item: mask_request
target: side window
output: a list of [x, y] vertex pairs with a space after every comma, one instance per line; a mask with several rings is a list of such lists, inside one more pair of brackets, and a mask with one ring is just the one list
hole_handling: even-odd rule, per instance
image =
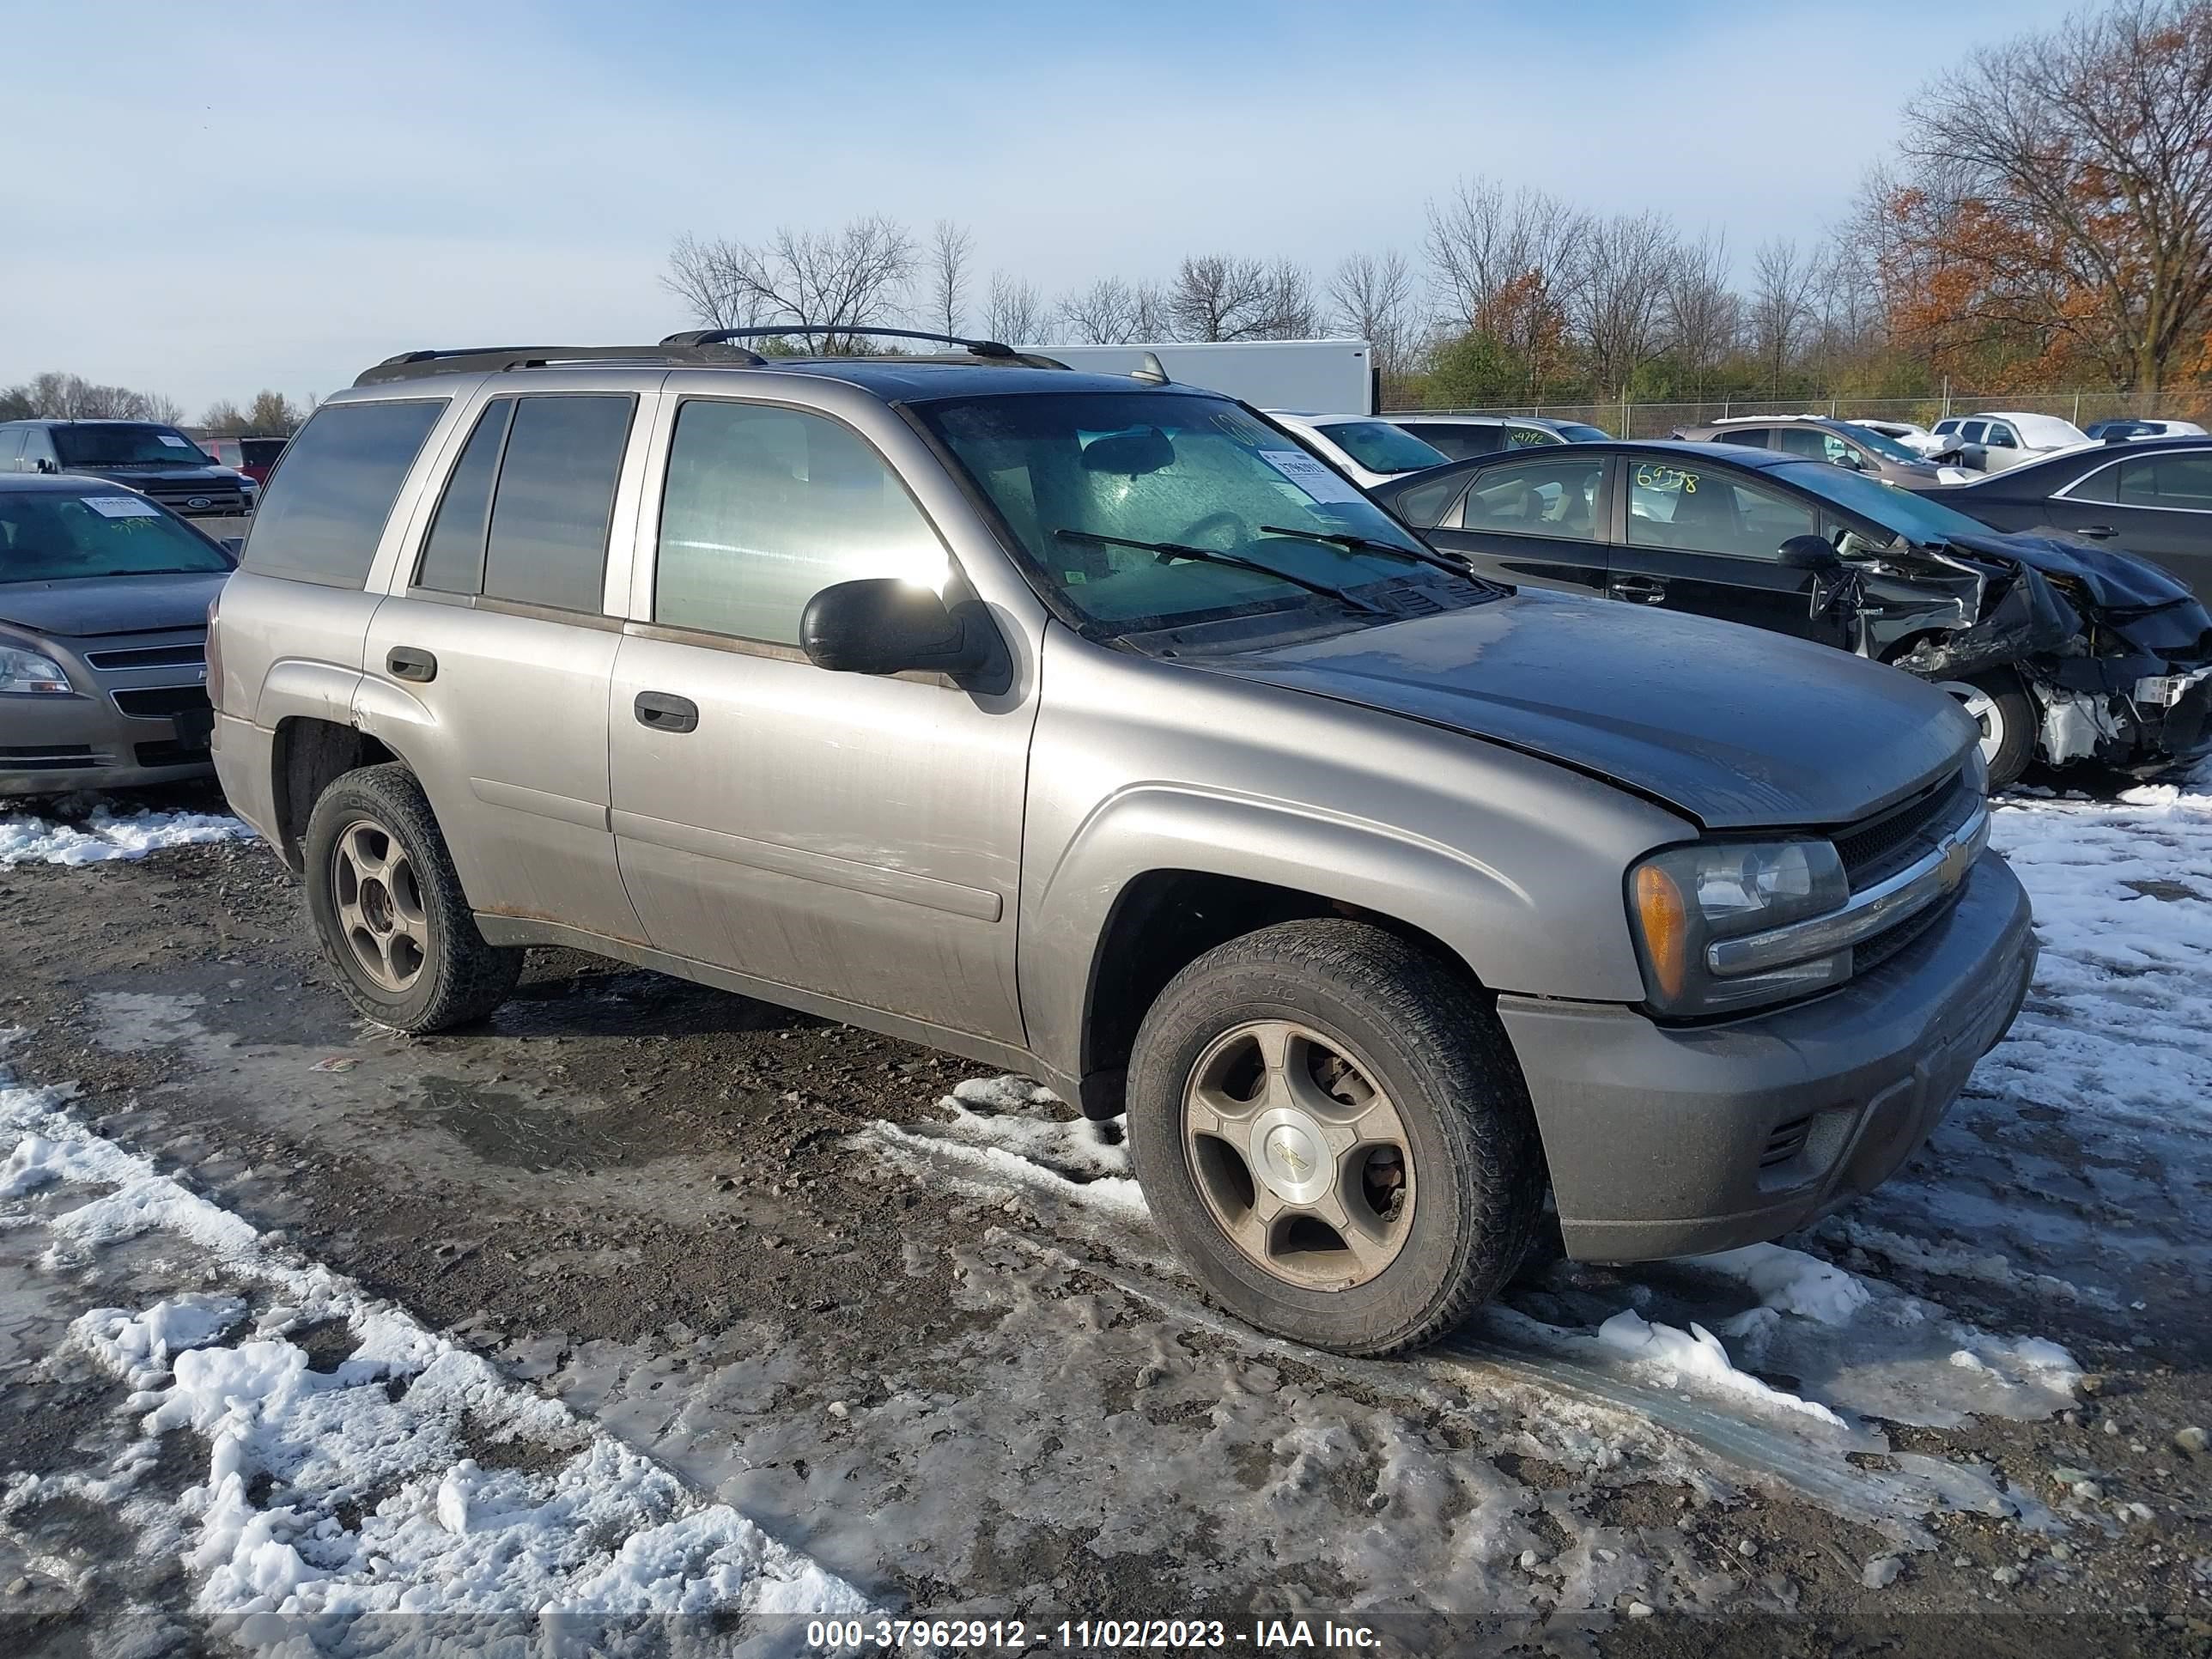
[[2016, 436], [2009, 427], [2002, 423], [1993, 422], [1989, 425], [1986, 441], [1988, 447], [1995, 448], [2015, 448], [2019, 447]]
[[516, 399], [500, 466], [485, 544], [483, 592], [489, 598], [593, 614], [600, 612], [612, 503], [636, 401], [629, 395], [546, 395]]
[[1424, 422], [1409, 429], [1450, 459], [1462, 459], [1497, 451], [1503, 446], [1503, 428], [1494, 425], [1450, 425]]
[[1818, 429], [1802, 426], [1780, 428], [1777, 434], [1779, 441], [1771, 446], [1787, 453], [1813, 459], [1826, 461], [1833, 459], [1828, 447], [1831, 441], [1828, 434]]
[[2069, 501], [2114, 505], [2118, 500], [2117, 490], [2122, 467], [2118, 465], [2107, 465], [2100, 467], [2059, 493]]
[[2117, 501], [2122, 504], [2212, 512], [2212, 453], [2165, 455], [2126, 460], [2116, 470], [2120, 473]]
[[366, 579], [386, 524], [408, 471], [447, 403], [442, 399], [326, 404], [293, 441], [252, 518], [243, 567], [258, 574], [341, 587], [359, 587]]
[[24, 428], [24, 446], [19, 470], [26, 471], [39, 471], [42, 462], [49, 471], [58, 467], [58, 459], [50, 433], [42, 426]]
[[1605, 466], [1605, 457], [1547, 458], [1490, 468], [1480, 474], [1462, 502], [1462, 527], [1469, 532], [1547, 536], [1589, 541], [1598, 539], [1597, 503]]
[[[1444, 527], [1447, 516], [1446, 509], [1454, 504], [1457, 493], [1464, 488], [1465, 480], [1459, 477], [1448, 477], [1407, 490], [1397, 499], [1396, 508], [1399, 518], [1417, 528]], [[1458, 521], [1454, 518], [1451, 525], [1455, 527]]]
[[513, 398], [500, 398], [486, 405], [448, 481], [427, 538], [412, 585], [418, 587], [466, 596], [483, 592], [485, 543], [495, 481], [514, 406]]
[[13, 472], [19, 470], [19, 462], [23, 448], [24, 433], [22, 428], [0, 428], [0, 472]]
[[849, 429], [823, 416], [770, 406], [694, 398], [681, 405], [670, 453], [659, 528], [653, 615], [654, 622], [785, 646], [796, 645], [800, 614], [813, 594], [838, 581], [883, 575], [940, 586], [948, 568], [943, 545], [894, 472], [873, 449]]
[[1814, 508], [1766, 486], [1711, 470], [1638, 462], [1627, 532], [1630, 544], [1772, 560], [1783, 542], [1795, 536], [1817, 533]]
[[1561, 441], [1556, 435], [1541, 428], [1512, 424], [1505, 428], [1506, 445], [1510, 447], [1528, 447], [1554, 445]]

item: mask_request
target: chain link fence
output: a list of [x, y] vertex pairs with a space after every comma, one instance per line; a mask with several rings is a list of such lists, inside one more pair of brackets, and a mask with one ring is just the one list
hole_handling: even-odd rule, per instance
[[2201, 418], [2212, 406], [2212, 392], [2194, 388], [2148, 400], [2136, 394], [2100, 390], [1984, 395], [1964, 393], [1902, 398], [1808, 398], [1638, 404], [1629, 399], [1607, 403], [1541, 403], [1478, 408], [1422, 408], [1403, 404], [1385, 414], [1475, 414], [1489, 416], [1536, 416], [1594, 425], [1618, 436], [1643, 439], [1665, 438], [1679, 428], [1729, 418], [1806, 413], [1842, 419], [1882, 419], [1930, 426], [1938, 419], [1996, 410], [2059, 416], [2081, 427], [2104, 418], [2130, 416]]

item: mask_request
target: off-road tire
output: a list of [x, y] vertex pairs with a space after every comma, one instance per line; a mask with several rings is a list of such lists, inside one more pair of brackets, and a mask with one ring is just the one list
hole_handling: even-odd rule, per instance
[[[507, 1000], [517, 982], [526, 953], [520, 948], [493, 946], [483, 939], [463, 892], [441, 832], [418, 782], [405, 766], [388, 763], [343, 774], [317, 800], [306, 830], [304, 880], [316, 934], [345, 994], [364, 1018], [410, 1034], [433, 1033], [481, 1020]], [[356, 960], [339, 924], [333, 866], [340, 838], [364, 820], [374, 823], [400, 844], [413, 868], [428, 933], [421, 969], [407, 989], [397, 994], [371, 980]]]
[[[1503, 1027], [1475, 985], [1426, 950], [1368, 924], [1333, 919], [1282, 923], [1230, 941], [1193, 961], [1164, 990], [1144, 1018], [1131, 1056], [1127, 1100], [1132, 1159], [1149, 1206], [1212, 1299], [1246, 1322], [1316, 1348], [1369, 1358], [1426, 1345], [1461, 1322], [1510, 1279], [1529, 1247], [1546, 1186], [1544, 1163], [1526, 1086]], [[1200, 1059], [1221, 1035], [1250, 1021], [1291, 1019], [1316, 1030], [1364, 1068], [1389, 1095], [1407, 1127], [1414, 1167], [1415, 1205], [1403, 1248], [1379, 1276], [1343, 1290], [1292, 1286], [1260, 1266], [1228, 1238], [1201, 1196], [1184, 1146], [1185, 1089]]]

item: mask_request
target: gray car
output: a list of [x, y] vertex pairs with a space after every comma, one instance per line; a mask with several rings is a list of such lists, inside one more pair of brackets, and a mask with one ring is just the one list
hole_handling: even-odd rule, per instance
[[156, 784], [209, 775], [211, 717], [204, 662], [206, 612], [234, 566], [228, 550], [143, 496], [94, 478], [0, 477], [0, 797]]
[[1948, 696], [1893, 669], [1729, 624], [1495, 586], [1425, 546], [1280, 427], [1218, 394], [1038, 367], [987, 342], [939, 359], [758, 359], [707, 333], [646, 347], [408, 354], [324, 403], [277, 471], [216, 619], [217, 767], [232, 802], [296, 872], [336, 977], [367, 1018], [410, 1032], [459, 1027], [498, 1008], [529, 945], [575, 946], [1037, 1075], [1094, 1118], [1121, 1114], [1151, 1208], [1212, 1297], [1255, 1325], [1339, 1352], [1382, 1354], [1431, 1340], [1494, 1291], [1522, 1259], [1549, 1191], [1572, 1255], [1617, 1261], [1737, 1246], [1799, 1227], [1878, 1184], [1917, 1146], [2021, 1004], [2036, 956], [2024, 890], [1992, 851], [1974, 726]]
[[1672, 435], [1681, 440], [1724, 443], [1771, 449], [1811, 459], [1825, 461], [1894, 484], [1916, 487], [1967, 483], [1980, 475], [1922, 455], [1899, 441], [1855, 422], [1808, 416], [1738, 418], [1677, 428]]

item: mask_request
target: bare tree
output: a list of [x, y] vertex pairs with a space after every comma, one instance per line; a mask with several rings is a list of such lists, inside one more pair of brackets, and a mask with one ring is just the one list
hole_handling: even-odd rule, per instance
[[1748, 331], [1773, 394], [1779, 397], [1782, 375], [1798, 355], [1815, 318], [1814, 293], [1817, 273], [1814, 261], [1801, 250], [1793, 238], [1773, 238], [1762, 244], [1754, 255], [1753, 289], [1748, 300]]
[[1703, 401], [1708, 378], [1737, 344], [1742, 331], [1742, 304], [1729, 284], [1729, 268], [1725, 233], [1707, 230], [1694, 244], [1679, 243], [1667, 276], [1665, 301], [1668, 333], [1680, 367], [1690, 380], [1698, 400]]
[[246, 415], [234, 401], [223, 399], [210, 404], [201, 418], [200, 426], [209, 434], [217, 436], [236, 435], [251, 430]]
[[679, 239], [662, 283], [713, 327], [786, 326], [817, 349], [831, 353], [856, 349], [856, 337], [896, 316], [915, 270], [916, 256], [912, 237], [897, 222], [882, 216], [865, 216], [835, 231], [803, 231], [784, 227], [760, 243]]
[[1426, 248], [1432, 284], [1447, 312], [1447, 322], [1455, 331], [1471, 331], [1507, 285], [1533, 275], [1553, 291], [1571, 288], [1572, 267], [1586, 232], [1583, 217], [1562, 200], [1527, 186], [1508, 196], [1503, 185], [1483, 175], [1459, 179], [1450, 197], [1427, 204]]
[[34, 376], [30, 381], [0, 391], [0, 407], [9, 410], [8, 418], [105, 419], [144, 420], [177, 425], [185, 416], [181, 405], [167, 397], [117, 386], [92, 383], [78, 375], [49, 370]]
[[1657, 213], [1647, 211], [1590, 222], [1582, 240], [1567, 290], [1571, 313], [1601, 394], [1621, 393], [1636, 372], [1661, 352], [1667, 321], [1666, 283], [1678, 255], [1677, 238], [1671, 224]]
[[934, 225], [925, 258], [931, 292], [930, 325], [949, 335], [960, 335], [965, 317], [970, 283], [972, 236], [969, 231], [951, 220], [941, 219]]
[[1905, 189], [1888, 203], [1920, 264], [1942, 266], [1961, 294], [1939, 314], [1924, 311], [1917, 320], [1939, 345], [1992, 331], [2016, 341], [2053, 337], [2101, 363], [2124, 386], [2154, 395], [2169, 376], [2203, 358], [2212, 313], [2212, 0], [2118, 0], [2099, 12], [2078, 14], [2057, 29], [1978, 52], [1906, 106]]
[[1419, 332], [1416, 290], [1412, 270], [1403, 255], [1393, 249], [1378, 256], [1356, 252], [1340, 261], [1328, 284], [1331, 328], [1368, 341], [1373, 349], [1375, 366], [1385, 377], [1401, 374], [1409, 367]]
[[1087, 287], [1061, 297], [1054, 311], [1061, 329], [1073, 343], [1112, 344], [1130, 343], [1144, 337], [1136, 331], [1137, 297], [1128, 283], [1118, 277], [1098, 277]]
[[1002, 271], [994, 271], [991, 278], [985, 320], [985, 332], [988, 338], [1011, 344], [1039, 344], [1048, 325], [1048, 309], [1035, 284]]
[[1166, 318], [1177, 338], [1211, 342], [1296, 337], [1315, 331], [1317, 312], [1309, 274], [1287, 258], [1270, 263], [1255, 258], [1216, 254], [1185, 257], [1164, 295]]
[[1132, 337], [1134, 342], [1166, 343], [1176, 338], [1168, 289], [1158, 282], [1139, 282], [1132, 286]]

